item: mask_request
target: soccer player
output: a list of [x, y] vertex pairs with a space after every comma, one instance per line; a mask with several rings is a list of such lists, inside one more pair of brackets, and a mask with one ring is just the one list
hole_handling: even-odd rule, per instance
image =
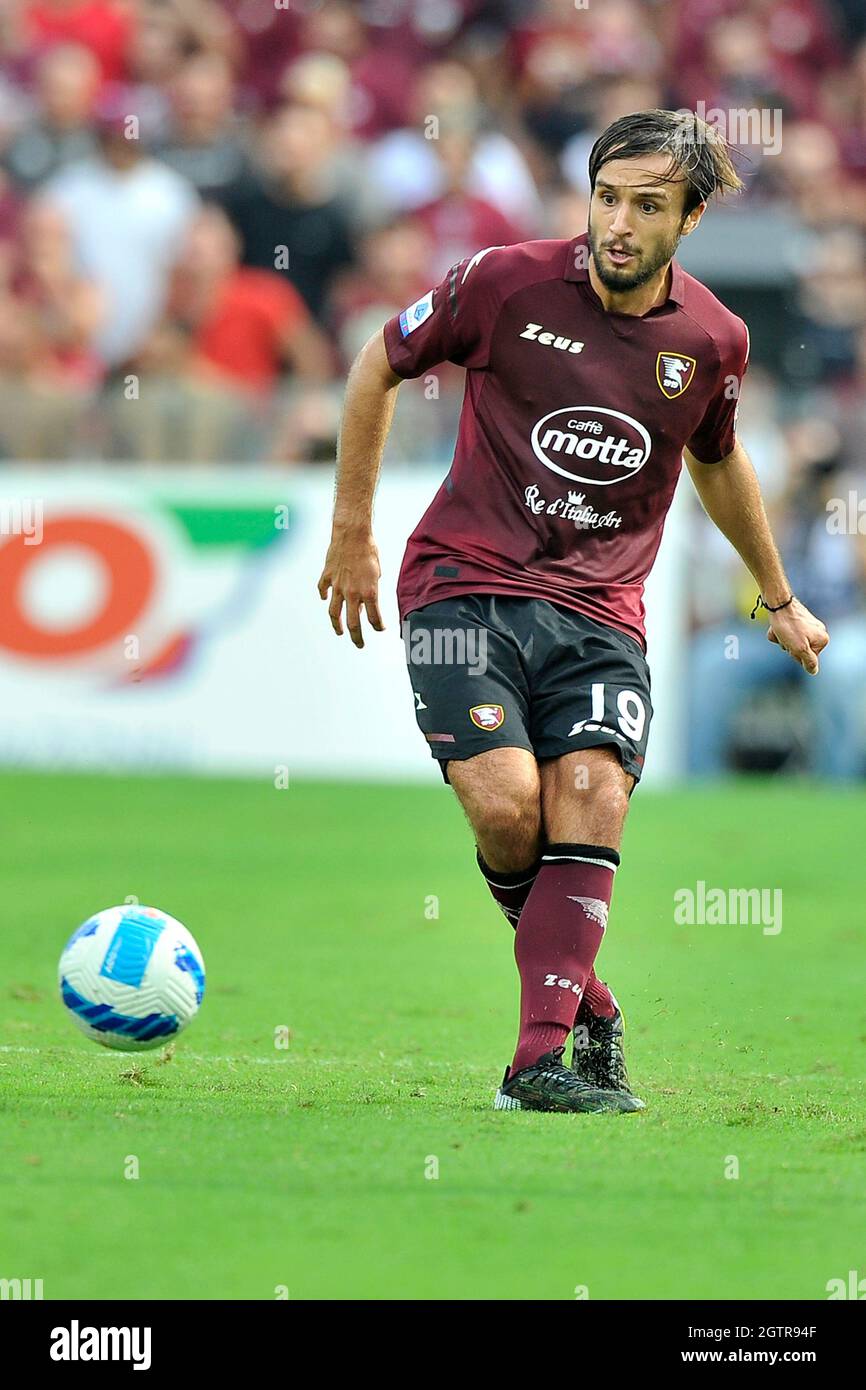
[[[767, 522], [755, 473], [735, 431], [738, 397], [750, 350], [747, 326], [673, 259], [679, 240], [695, 231], [710, 199], [742, 188], [722, 135], [693, 115], [650, 109], [615, 120], [594, 144], [589, 161], [591, 196], [588, 232], [571, 240], [542, 240], [482, 250], [451, 268], [443, 282], [373, 335], [355, 360], [347, 384], [331, 542], [319, 584], [334, 630], [363, 647], [362, 609], [373, 630], [383, 630], [378, 603], [379, 560], [371, 526], [374, 491], [399, 384], [449, 360], [466, 368], [465, 395], [452, 468], [408, 542], [397, 592], [418, 724], [472, 825], [481, 874], [516, 931], [515, 952], [520, 981], [520, 1026], [516, 1050], [495, 1098], [495, 1106], [571, 1112], [634, 1111], [644, 1105], [630, 1090], [623, 1052], [621, 1009], [593, 967], [606, 927], [628, 801], [643, 768], [652, 711], [644, 632], [643, 586], [656, 554], [684, 457], [702, 505], [751, 570], [769, 620], [768, 637], [813, 675], [828, 637], [825, 626], [793, 596]], [[569, 1067], [563, 1054], [571, 1031], [576, 1039]]]

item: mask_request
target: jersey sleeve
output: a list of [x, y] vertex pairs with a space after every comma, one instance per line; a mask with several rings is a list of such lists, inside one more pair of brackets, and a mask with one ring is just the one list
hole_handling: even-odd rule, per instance
[[720, 345], [720, 364], [715, 390], [700, 424], [687, 443], [687, 448], [700, 463], [716, 464], [732, 452], [736, 441], [736, 424], [741, 386], [748, 365], [750, 344], [748, 328], [742, 320], [737, 319], [727, 342]]
[[488, 365], [491, 338], [501, 300], [500, 279], [496, 272], [497, 252], [506, 249], [492, 246], [454, 265], [439, 285], [384, 325], [384, 339], [389, 363], [393, 371], [404, 378], [413, 378], [447, 360], [468, 369], [481, 369]]

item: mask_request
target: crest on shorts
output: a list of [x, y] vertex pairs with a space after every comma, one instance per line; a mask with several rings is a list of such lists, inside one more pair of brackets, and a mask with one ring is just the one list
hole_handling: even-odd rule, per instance
[[497, 729], [503, 724], [505, 717], [504, 707], [499, 704], [482, 704], [471, 707], [469, 711], [470, 718], [476, 727], [488, 731], [493, 731]]
[[657, 356], [656, 371], [657, 381], [664, 395], [669, 399], [673, 399], [683, 394], [691, 383], [696, 369], [696, 358], [682, 354], [659, 352]]

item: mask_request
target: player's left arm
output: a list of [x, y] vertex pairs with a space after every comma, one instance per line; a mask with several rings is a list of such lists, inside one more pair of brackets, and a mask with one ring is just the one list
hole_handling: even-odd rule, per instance
[[733, 449], [718, 462], [709, 464], [699, 461], [688, 449], [683, 450], [686, 464], [705, 512], [734, 547], [753, 576], [767, 609], [779, 608], [777, 612], [768, 612], [768, 638], [782, 647], [810, 674], [818, 674], [819, 654], [830, 640], [825, 625], [795, 597], [787, 604], [792, 592], [770, 529], [755, 471], [744, 447], [736, 440]]

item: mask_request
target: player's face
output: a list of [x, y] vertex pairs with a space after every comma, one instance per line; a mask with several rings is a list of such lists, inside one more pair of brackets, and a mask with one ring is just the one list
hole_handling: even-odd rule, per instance
[[672, 259], [682, 236], [688, 234], [699, 219], [702, 207], [684, 218], [683, 209], [687, 187], [685, 177], [670, 183], [659, 178], [669, 170], [670, 162], [667, 155], [646, 155], [637, 164], [632, 160], [612, 160], [602, 166], [598, 173], [590, 204], [589, 225], [590, 247], [598, 277], [608, 290], [621, 293], [636, 289], [648, 282]]

